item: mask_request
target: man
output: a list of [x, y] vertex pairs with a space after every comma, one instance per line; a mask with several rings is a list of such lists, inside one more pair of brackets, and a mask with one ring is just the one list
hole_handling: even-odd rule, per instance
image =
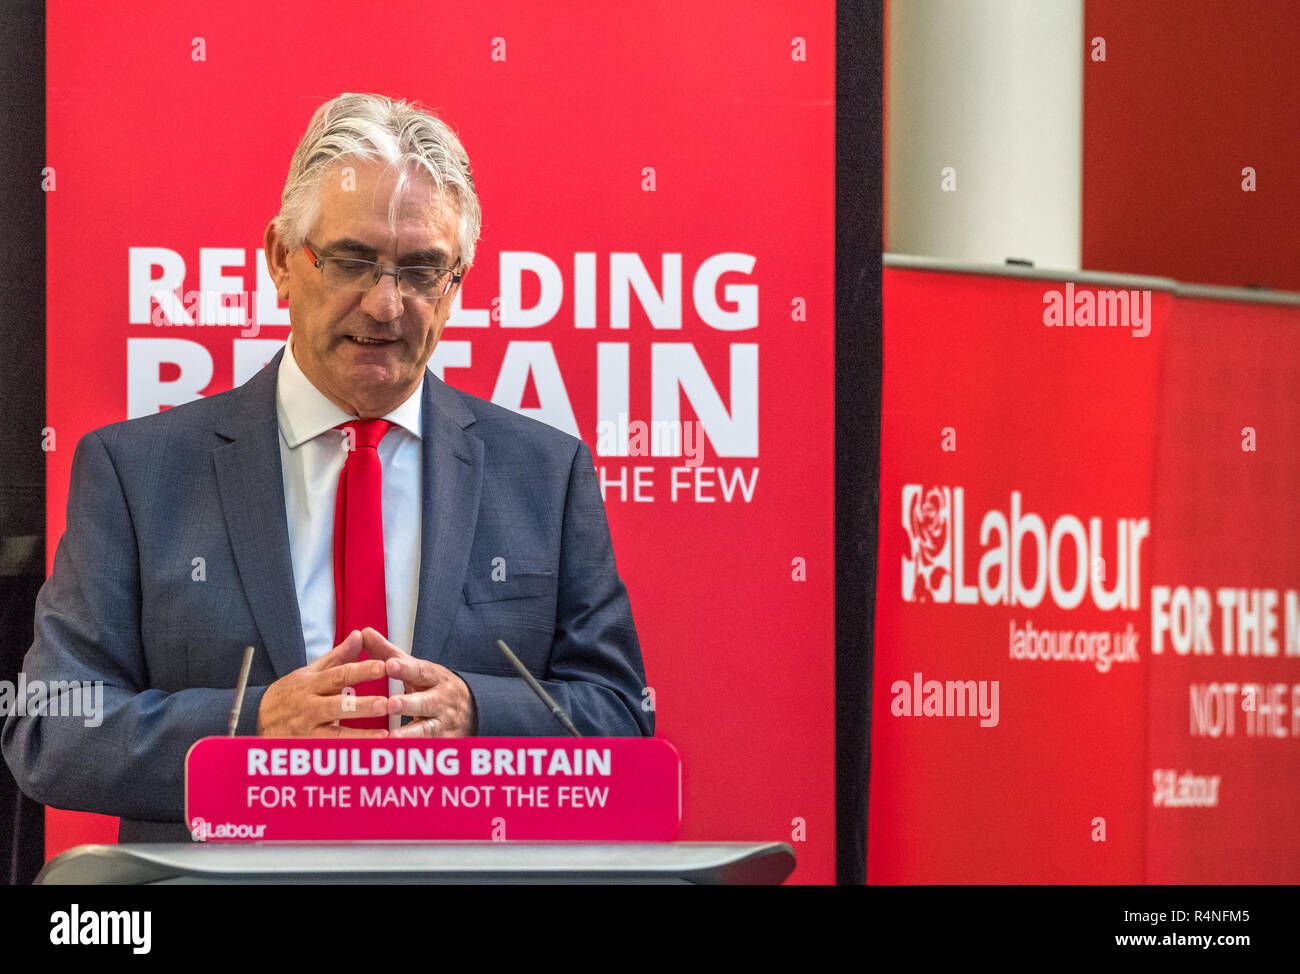
[[202, 736], [224, 734], [244, 646], [257, 649], [238, 733], [271, 736], [487, 736], [563, 734], [563, 730], [494, 647], [503, 638], [587, 735], [652, 735], [653, 715], [643, 704], [644, 671], [626, 592], [617, 574], [590, 450], [571, 436], [446, 386], [426, 369], [474, 252], [481, 219], [467, 156], [453, 132], [437, 119], [398, 101], [345, 94], [319, 108], [292, 160], [279, 215], [265, 230], [269, 272], [291, 315], [288, 345], [254, 379], [229, 392], [90, 433], [79, 443], [73, 463], [66, 531], [37, 604], [36, 638], [23, 666], [28, 680], [103, 681], [102, 725], [62, 716], [9, 716], [3, 731], [3, 752], [24, 792], [49, 805], [121, 815], [121, 841], [183, 836], [183, 764], [187, 749]]

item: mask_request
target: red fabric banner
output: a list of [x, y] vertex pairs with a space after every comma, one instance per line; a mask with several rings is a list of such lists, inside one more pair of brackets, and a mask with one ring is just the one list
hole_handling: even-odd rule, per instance
[[[1298, 769], [1292, 692], [1300, 677], [1300, 656], [1285, 656], [1300, 621], [1286, 622], [1287, 587], [1300, 565], [1285, 488], [1293, 479], [1300, 308], [1184, 298], [1130, 281], [1085, 281], [886, 269], [879, 586], [877, 594], [868, 877], [871, 882], [1295, 882], [1300, 861], [1290, 850], [1298, 822], [1284, 791]], [[1220, 643], [1224, 610], [1248, 633], [1250, 658], [1228, 657]], [[1263, 714], [1237, 714], [1235, 737], [1225, 729], [1248, 683]], [[1196, 651], [1193, 638], [1201, 615], [1217, 649]]]
[[[342, 90], [371, 91], [424, 101], [458, 130], [472, 161], [484, 212], [484, 236], [432, 365], [452, 385], [567, 429], [590, 444], [602, 480], [619, 569], [629, 591], [648, 673], [644, 704], [683, 758], [683, 840], [790, 840], [798, 856], [795, 882], [834, 880], [833, 314], [834, 6], [739, 5], [711, 0], [693, 6], [684, 32], [680, 4], [654, 3], [559, 12], [520, 2], [447, 12], [409, 2], [385, 10], [385, 29], [358, 31], [356, 5], [327, 0], [303, 14], [249, 1], [134, 11], [51, 1], [48, 5], [49, 158], [58, 182], [48, 197], [48, 421], [58, 438], [48, 462], [49, 553], [61, 535], [72, 450], [85, 431], [240, 384], [271, 358], [287, 334], [287, 308], [278, 307], [260, 255], [264, 226], [276, 214], [288, 160], [315, 107]], [[48, 852], [109, 832], [51, 817]], [[675, 424], [681, 442], [655, 444], [656, 424]]]

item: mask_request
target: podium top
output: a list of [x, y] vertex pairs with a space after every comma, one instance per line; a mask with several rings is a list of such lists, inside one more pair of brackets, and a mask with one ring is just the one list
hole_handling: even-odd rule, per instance
[[402, 842], [208, 844], [176, 843], [78, 846], [49, 861], [37, 877], [36, 884], [180, 884], [351, 883], [360, 884], [498, 883], [780, 884], [794, 871], [794, 849], [782, 842], [650, 843], [499, 842]]

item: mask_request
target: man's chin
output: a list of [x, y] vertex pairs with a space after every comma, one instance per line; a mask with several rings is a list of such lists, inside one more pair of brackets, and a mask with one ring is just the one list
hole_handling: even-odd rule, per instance
[[373, 416], [381, 416], [400, 405], [410, 393], [412, 385], [408, 369], [395, 367], [387, 363], [363, 363], [351, 363], [339, 373], [339, 385], [347, 401], [353, 405], [358, 413]]
[[360, 344], [349, 338], [343, 338], [333, 352], [342, 375], [369, 376], [386, 372], [390, 379], [394, 379], [408, 368], [403, 344], [399, 341], [383, 344]]

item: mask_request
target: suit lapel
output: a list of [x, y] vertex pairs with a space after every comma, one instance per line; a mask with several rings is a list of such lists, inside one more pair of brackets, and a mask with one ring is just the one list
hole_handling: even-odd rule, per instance
[[432, 373], [426, 375], [422, 408], [422, 524], [420, 580], [412, 655], [433, 660], [441, 659], [455, 614], [462, 603], [462, 590], [478, 516], [483, 470], [483, 442], [465, 431], [475, 418], [463, 400]]
[[[214, 426], [221, 443], [212, 451], [223, 514], [243, 588], [276, 674], [280, 677], [306, 664], [305, 648], [290, 551], [280, 454], [275, 390], [283, 350], [261, 371], [240, 388], [230, 391], [231, 407]], [[422, 404], [422, 528], [419, 590], [412, 655], [435, 660], [441, 658], [462, 594], [479, 509], [483, 468], [483, 442], [465, 431], [475, 418], [461, 398], [431, 373], [427, 373]]]
[[213, 428], [221, 442], [212, 451], [222, 509], [241, 582], [255, 621], [277, 677], [305, 665], [305, 648], [290, 550], [280, 456], [276, 396], [279, 363], [284, 353], [282, 349], [267, 366], [241, 387], [230, 391], [231, 407]]

